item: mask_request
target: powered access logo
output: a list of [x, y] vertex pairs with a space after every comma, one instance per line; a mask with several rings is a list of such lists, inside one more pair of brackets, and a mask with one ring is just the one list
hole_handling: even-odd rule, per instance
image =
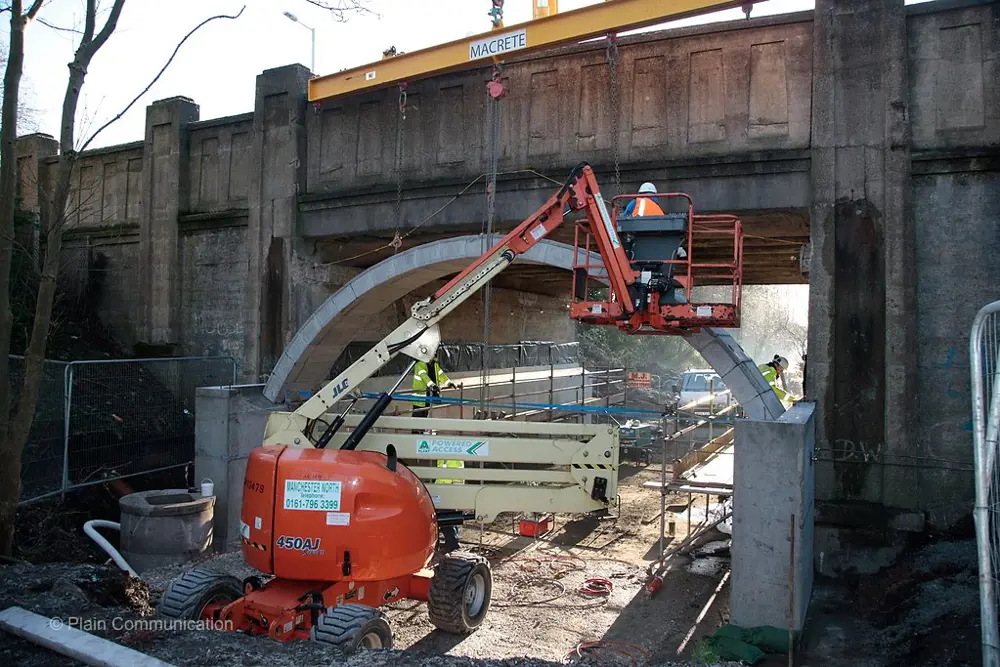
[[416, 453], [428, 455], [461, 455], [477, 457], [489, 455], [489, 441], [484, 441], [449, 439], [435, 439], [431, 440], [420, 440]]

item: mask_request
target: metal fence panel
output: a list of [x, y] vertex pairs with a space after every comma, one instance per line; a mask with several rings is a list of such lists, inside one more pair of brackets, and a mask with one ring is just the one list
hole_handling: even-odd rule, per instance
[[[22, 454], [22, 499], [34, 499], [58, 493], [62, 488], [62, 466], [64, 445], [64, 377], [67, 364], [63, 362], [44, 360], [39, 396], [27, 443]], [[10, 411], [16, 409], [24, 376], [25, 362], [23, 357], [12, 355], [9, 358], [11, 397]]]
[[[194, 460], [195, 392], [199, 386], [230, 386], [236, 384], [236, 363], [232, 357], [185, 357], [62, 362], [46, 362], [46, 373], [23, 467], [24, 490], [21, 499], [22, 503], [78, 487], [136, 474], [145, 473], [186, 465]], [[12, 384], [15, 389], [20, 386], [20, 377], [12, 373]]]
[[222, 386], [235, 384], [235, 361], [231, 358], [163, 358], [157, 359], [72, 362], [68, 368], [68, 436], [65, 465], [67, 487], [85, 485], [140, 472], [149, 472], [184, 465], [194, 460], [195, 392], [198, 386]]
[[998, 463], [998, 428], [1000, 424], [1000, 325], [1000, 300], [982, 308], [975, 319], [970, 334], [970, 361], [972, 397], [975, 474], [976, 491], [974, 513], [978, 546], [983, 665], [989, 667], [1000, 667], [1000, 629], [998, 625], [997, 587], [1000, 576], [1000, 467]]

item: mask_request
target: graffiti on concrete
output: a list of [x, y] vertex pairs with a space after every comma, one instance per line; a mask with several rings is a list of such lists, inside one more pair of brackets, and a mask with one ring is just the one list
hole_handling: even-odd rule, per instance
[[868, 443], [864, 441], [860, 441], [856, 442], [848, 439], [837, 439], [834, 444], [833, 453], [833, 457], [835, 461], [866, 463], [880, 463], [881, 461], [883, 443]]
[[195, 314], [194, 320], [193, 333], [197, 335], [222, 336], [225, 337], [242, 336], [244, 331], [244, 326], [242, 322], [238, 321], [229, 321], [199, 314]]
[[[944, 396], [951, 398], [960, 398], [966, 394], [964, 383], [967, 382], [966, 372], [958, 373], [959, 377], [955, 377], [957, 349], [953, 347], [948, 350], [945, 362], [936, 365], [944, 370], [945, 376], [943, 385], [944, 387]], [[967, 368], [963, 369], [958, 370], [967, 371]]]

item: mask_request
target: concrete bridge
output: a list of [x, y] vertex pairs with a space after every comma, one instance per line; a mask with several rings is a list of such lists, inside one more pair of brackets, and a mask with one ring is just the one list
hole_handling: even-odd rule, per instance
[[[626, 192], [645, 180], [692, 194], [699, 210], [738, 212], [747, 226], [748, 283], [810, 283], [809, 397], [819, 403], [817, 483], [821, 520], [850, 523], [863, 505], [922, 513], [932, 524], [945, 524], [971, 508], [972, 487], [967, 335], [975, 311], [1000, 293], [1000, 237], [1000, 2], [944, 0], [904, 7], [901, 0], [817, 0], [817, 11], [635, 36], [622, 40], [617, 97], [611, 94], [604, 44], [590, 43], [507, 63], [501, 118], [497, 229], [504, 230], [535, 209], [576, 161], [590, 161], [610, 194], [617, 155]], [[484, 218], [483, 188], [490, 152], [484, 68], [411, 84], [401, 132], [397, 91], [371, 93], [313, 107], [305, 99], [308, 71], [295, 64], [259, 75], [254, 110], [241, 116], [202, 121], [194, 101], [175, 97], [148, 106], [144, 140], [86, 153], [80, 163], [64, 276], [78, 284], [102, 254], [100, 315], [124, 342], [168, 345], [187, 354], [230, 353], [239, 358], [245, 380], [265, 378], [296, 333], [340, 286], [398, 250], [389, 244], [398, 231], [405, 249], [438, 239], [481, 232]], [[564, 313], [569, 276], [551, 267], [527, 263], [500, 279], [494, 297], [494, 342], [571, 339], [575, 329]], [[51, 178], [54, 141], [36, 134], [18, 141], [24, 203], [47, 216], [35, 193]], [[410, 304], [440, 283], [415, 281], [407, 297], [365, 314], [366, 337], [377, 339], [401, 320]], [[482, 320], [475, 300], [443, 325], [445, 338], [467, 338], [465, 317]]]

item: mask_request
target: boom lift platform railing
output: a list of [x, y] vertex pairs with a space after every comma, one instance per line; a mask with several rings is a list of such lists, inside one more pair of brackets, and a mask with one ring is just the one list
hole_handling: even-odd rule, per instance
[[[734, 215], [696, 214], [690, 196], [683, 193], [656, 194], [660, 202], [681, 201], [683, 210], [659, 215], [636, 217], [618, 215], [620, 202], [633, 201], [650, 195], [633, 194], [619, 195], [612, 202], [612, 225], [619, 233], [631, 268], [640, 278], [627, 295], [618, 294], [610, 285], [608, 272], [601, 255], [591, 252], [593, 239], [591, 229], [579, 223], [575, 229], [574, 275], [571, 309], [571, 318], [587, 324], [615, 325], [627, 333], [639, 332], [666, 335], [681, 335], [704, 327], [731, 328], [739, 327], [742, 278], [743, 231], [740, 219]], [[692, 288], [705, 282], [729, 284], [732, 298], [727, 302], [709, 303], [692, 303]], [[709, 241], [725, 244], [731, 253], [731, 261], [699, 261], [702, 246]], [[621, 296], [631, 299], [635, 312], [630, 318], [621, 317]], [[683, 299], [677, 298], [676, 290], [683, 290]]]

